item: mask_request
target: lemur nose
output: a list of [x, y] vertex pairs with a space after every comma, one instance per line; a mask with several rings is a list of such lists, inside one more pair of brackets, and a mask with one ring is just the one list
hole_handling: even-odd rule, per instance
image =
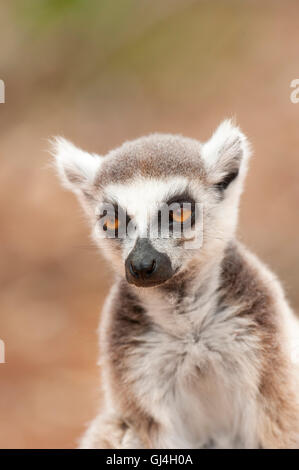
[[163, 283], [173, 275], [173, 271], [170, 259], [167, 254], [157, 251], [153, 246], [151, 242], [148, 238], [138, 238], [133, 248], [126, 259], [125, 264], [125, 268], [126, 278], [128, 282], [137, 286], [138, 287], [148, 287], [157, 285]]
[[149, 259], [144, 259], [132, 262], [131, 260], [130, 265], [130, 270], [132, 275], [136, 278], [140, 278], [145, 279], [150, 277], [154, 272], [156, 268], [156, 260], [152, 258], [147, 258]]

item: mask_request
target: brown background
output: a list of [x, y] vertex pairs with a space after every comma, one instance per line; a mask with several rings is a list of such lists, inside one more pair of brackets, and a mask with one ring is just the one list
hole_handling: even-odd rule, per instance
[[298, 150], [299, 105], [290, 102], [290, 82], [299, 76], [299, 3], [295, 1], [212, 1], [166, 0], [161, 1], [133, 0], [112, 1], [54, 0], [48, 1], [29, 0], [0, 3], [0, 78], [6, 82], [6, 104], [0, 104], [0, 260], [0, 336], [6, 343], [6, 364], [0, 364], [0, 448], [73, 447], [85, 424], [96, 412], [98, 386], [96, 329], [100, 309], [111, 280], [109, 269], [89, 240], [87, 225], [74, 197], [61, 189], [49, 164], [47, 137], [61, 133], [88, 150], [103, 153], [126, 140], [154, 131], [181, 133], [204, 140], [224, 117], [234, 116], [250, 138], [255, 151], [242, 204], [239, 236], [271, 266], [283, 280], [285, 288], [294, 307], [299, 308], [298, 277], [299, 269], [298, 236], [299, 165]]

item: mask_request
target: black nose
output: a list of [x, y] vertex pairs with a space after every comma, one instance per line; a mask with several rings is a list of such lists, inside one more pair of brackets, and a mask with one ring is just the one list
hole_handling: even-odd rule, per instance
[[168, 279], [172, 276], [173, 272], [170, 260], [167, 255], [156, 250], [149, 239], [143, 238], [138, 238], [134, 247], [127, 258], [125, 264], [127, 282], [144, 287], [160, 284]]
[[131, 259], [129, 268], [131, 273], [135, 278], [139, 278], [146, 279], [150, 277], [154, 272], [156, 268], [156, 260], [150, 257], [146, 258], [140, 259], [140, 258], [136, 260], [132, 260]]

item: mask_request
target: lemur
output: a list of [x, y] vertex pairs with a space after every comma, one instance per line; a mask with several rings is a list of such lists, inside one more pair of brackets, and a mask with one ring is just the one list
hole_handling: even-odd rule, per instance
[[[251, 152], [247, 138], [231, 120], [225, 120], [206, 143], [178, 135], [156, 133], [127, 142], [103, 157], [80, 150], [63, 138], [56, 138], [52, 151], [59, 174], [65, 187], [75, 192], [87, 213], [94, 238], [115, 271], [115, 281], [102, 312], [99, 330], [101, 377], [104, 398], [100, 413], [90, 424], [80, 442], [81, 448], [299, 448], [299, 413], [298, 362], [295, 355], [299, 345], [299, 325], [274, 274], [235, 238], [239, 202]], [[159, 207], [175, 202], [179, 207], [169, 215], [169, 225], [191, 223], [181, 237], [165, 236], [163, 227], [152, 237], [148, 232], [149, 221], [159, 212]], [[119, 230], [132, 222], [135, 226], [130, 236], [118, 237]], [[116, 209], [114, 215], [103, 209], [108, 204]], [[197, 205], [201, 206], [200, 216], [194, 217]], [[201, 243], [189, 244], [196, 236]]]

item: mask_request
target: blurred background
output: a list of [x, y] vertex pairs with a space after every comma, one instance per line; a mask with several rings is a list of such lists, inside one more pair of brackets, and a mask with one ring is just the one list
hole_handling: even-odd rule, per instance
[[290, 101], [290, 82], [299, 76], [299, 3], [295, 1], [266, 1], [118, 0], [14, 0], [0, 5], [0, 78], [6, 83], [6, 104], [0, 104], [0, 337], [6, 344], [6, 364], [0, 364], [0, 448], [63, 448], [74, 447], [87, 422], [93, 417], [98, 406], [97, 327], [100, 311], [111, 281], [102, 258], [90, 241], [87, 225], [75, 198], [61, 188], [49, 163], [47, 139], [53, 135], [62, 134], [87, 150], [102, 154], [126, 140], [154, 131], [180, 133], [205, 141], [223, 118], [234, 116], [253, 144], [254, 154], [241, 209], [240, 238], [262, 257], [281, 278], [293, 307], [299, 310], [298, 274], [299, 270], [298, 235], [299, 169], [298, 146], [299, 105]]

